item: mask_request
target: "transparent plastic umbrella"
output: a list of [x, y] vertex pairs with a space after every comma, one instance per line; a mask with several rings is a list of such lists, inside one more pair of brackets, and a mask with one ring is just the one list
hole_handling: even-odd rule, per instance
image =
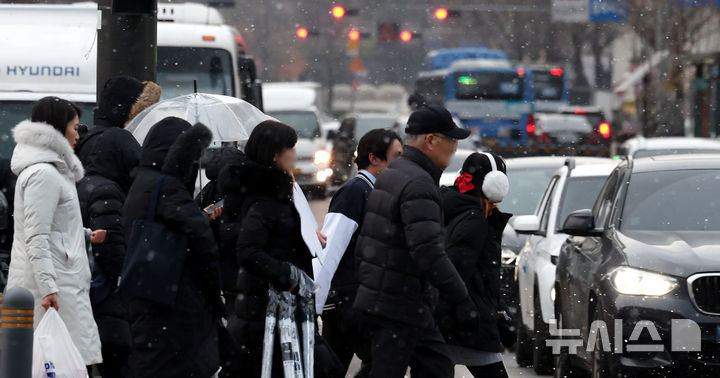
[[166, 117], [173, 116], [184, 119], [193, 124], [201, 122], [213, 132], [213, 143], [234, 142], [242, 143], [247, 140], [253, 128], [262, 121], [275, 120], [249, 103], [237, 98], [220, 95], [201, 93], [194, 93], [162, 101], [149, 107], [135, 117], [126, 128], [142, 144], [151, 127]]

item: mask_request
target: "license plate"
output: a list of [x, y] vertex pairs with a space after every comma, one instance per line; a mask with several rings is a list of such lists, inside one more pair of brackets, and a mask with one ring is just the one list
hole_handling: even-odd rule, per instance
[[504, 128], [499, 128], [498, 132], [498, 136], [501, 137], [509, 137], [510, 135], [510, 129]]
[[293, 170], [293, 174], [298, 174], [302, 173], [302, 170], [299, 168], [294, 168]]

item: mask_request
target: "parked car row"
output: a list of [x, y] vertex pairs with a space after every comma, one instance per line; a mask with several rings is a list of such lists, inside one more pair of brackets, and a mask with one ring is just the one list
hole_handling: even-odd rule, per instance
[[[503, 269], [515, 281], [505, 279], [507, 299], [513, 298], [513, 284], [519, 303], [517, 360], [521, 366], [532, 366], [540, 374], [555, 373], [556, 377], [578, 376], [611, 377], [635, 375], [678, 376], [679, 372], [690, 372], [691, 376], [717, 376], [720, 372], [720, 299], [720, 218], [716, 215], [720, 206], [720, 155], [706, 154], [718, 146], [717, 142], [690, 138], [631, 141], [625, 151], [631, 155], [618, 159], [568, 159], [552, 174], [545, 173], [564, 158], [527, 158], [507, 159], [512, 191], [501, 206], [516, 215], [505, 230], [503, 248], [510, 262], [513, 252], [518, 252], [515, 263]], [[523, 185], [519, 177], [535, 175], [535, 185]], [[534, 169], [524, 172], [518, 168], [534, 165]], [[564, 346], [555, 352], [552, 346], [559, 342]], [[537, 183], [546, 182], [540, 194]], [[547, 163], [545, 172], [539, 166]]]

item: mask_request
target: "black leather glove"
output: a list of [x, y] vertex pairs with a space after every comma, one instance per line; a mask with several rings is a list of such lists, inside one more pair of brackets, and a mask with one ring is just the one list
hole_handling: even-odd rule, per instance
[[468, 297], [454, 306], [453, 310], [453, 317], [457, 324], [460, 330], [469, 332], [479, 330], [479, 315], [477, 307]]

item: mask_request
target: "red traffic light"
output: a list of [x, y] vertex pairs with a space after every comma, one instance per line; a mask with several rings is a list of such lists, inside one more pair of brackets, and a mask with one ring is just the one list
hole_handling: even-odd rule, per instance
[[353, 41], [357, 41], [359, 40], [361, 36], [359, 31], [357, 30], [350, 30], [348, 34], [348, 38]]
[[346, 12], [345, 8], [339, 5], [335, 5], [331, 10], [331, 13], [334, 18], [339, 19], [344, 17], [346, 13]]
[[434, 17], [438, 20], [443, 21], [447, 19], [449, 15], [449, 12], [447, 8], [440, 7], [442, 8], [439, 8], [435, 9], [434, 13]]
[[297, 27], [296, 34], [297, 38], [302, 39], [306, 39], [309, 35], [309, 30], [303, 27], [299, 27], [298, 29]]
[[399, 36], [401, 41], [404, 42], [409, 42], [412, 40], [413, 36], [413, 35], [410, 31], [404, 30], [402, 31], [401, 31]]

